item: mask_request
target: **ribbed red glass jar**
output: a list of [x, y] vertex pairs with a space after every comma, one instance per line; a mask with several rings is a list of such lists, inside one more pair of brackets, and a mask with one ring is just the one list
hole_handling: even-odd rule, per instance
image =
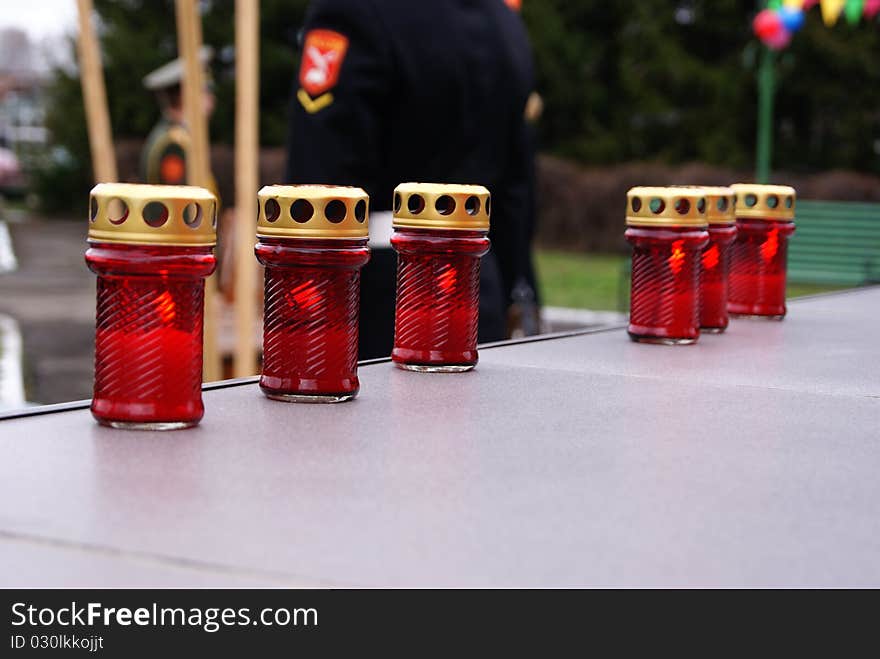
[[734, 216], [735, 194], [731, 188], [722, 188], [706, 187], [704, 191], [706, 198], [709, 241], [701, 255], [701, 271], [700, 326], [703, 333], [722, 333], [729, 325], [728, 303], [729, 273], [729, 250], [736, 236], [735, 214]]
[[739, 316], [763, 318], [773, 320], [781, 320], [786, 316], [787, 253], [788, 241], [795, 230], [794, 218], [796, 198], [795, 189], [785, 186], [770, 186], [746, 184], [732, 185], [737, 195], [736, 217], [737, 221], [737, 237], [731, 249], [730, 284], [728, 309], [730, 313]]
[[357, 373], [360, 270], [369, 260], [368, 237], [368, 196], [358, 188], [322, 186], [266, 186], [259, 193], [258, 241], [255, 250], [258, 259], [265, 267], [265, 297], [262, 372], [259, 385], [268, 398], [289, 402], [343, 402], [353, 399], [360, 389]]
[[634, 188], [629, 191], [626, 238], [633, 248], [629, 336], [635, 342], [671, 344], [690, 344], [698, 340], [700, 333], [700, 256], [708, 241], [705, 211], [706, 202], [701, 191], [669, 188]]
[[207, 190], [182, 186], [143, 186], [119, 184], [100, 184], [92, 190], [89, 247], [85, 256], [89, 268], [98, 275], [95, 356], [95, 381], [91, 412], [101, 424], [119, 428], [161, 430], [184, 428], [198, 424], [204, 413], [201, 391], [202, 375], [202, 341], [205, 279], [216, 267], [213, 253], [216, 199]]
[[423, 184], [409, 183], [398, 186], [395, 192], [392, 246], [398, 253], [398, 264], [394, 343], [391, 360], [401, 369], [425, 372], [458, 372], [470, 370], [478, 363], [477, 339], [480, 289], [480, 258], [488, 252], [490, 245], [487, 235], [489, 228], [490, 200], [488, 190], [481, 186]]

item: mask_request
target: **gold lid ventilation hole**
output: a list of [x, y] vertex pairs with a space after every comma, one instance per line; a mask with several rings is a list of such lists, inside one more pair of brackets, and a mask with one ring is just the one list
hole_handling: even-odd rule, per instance
[[206, 189], [192, 186], [176, 186], [111, 183], [102, 183], [93, 188], [90, 195], [88, 239], [93, 242], [146, 245], [199, 246], [212, 246], [216, 244], [217, 201], [215, 196]]
[[735, 223], [736, 194], [732, 188], [724, 186], [703, 186], [703, 191], [706, 198], [706, 215], [708, 224], [713, 225], [727, 225]]
[[259, 210], [257, 228], [257, 235], [263, 237], [279, 237], [337, 239], [359, 239], [368, 237], [369, 198], [365, 191], [356, 187], [312, 185], [270, 185], [262, 188], [258, 194]]
[[794, 221], [796, 206], [796, 192], [794, 188], [787, 186], [752, 184], [735, 184], [731, 186], [737, 196], [736, 207], [736, 218], [750, 218], [781, 221]]
[[489, 191], [484, 186], [422, 183], [402, 183], [395, 189], [393, 204], [393, 227], [398, 228], [411, 228], [488, 231], [490, 225], [491, 207], [491, 197]]
[[627, 203], [626, 224], [630, 226], [655, 226], [703, 228], [707, 226], [707, 200], [703, 189], [698, 187], [634, 187], [627, 192]]
[[729, 225], [735, 223], [735, 215], [736, 195], [732, 188], [725, 186], [716, 186], [679, 185], [669, 187], [679, 189], [701, 191], [706, 200], [706, 215], [707, 223], [711, 225]]

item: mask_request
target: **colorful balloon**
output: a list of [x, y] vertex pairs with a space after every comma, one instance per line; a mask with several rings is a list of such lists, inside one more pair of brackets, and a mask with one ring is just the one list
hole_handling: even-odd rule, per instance
[[788, 7], [783, 7], [778, 13], [781, 21], [785, 29], [793, 33], [798, 31], [802, 28], [805, 21], [805, 14], [800, 10]]
[[873, 20], [877, 15], [880, 11], [880, 0], [865, 0], [864, 7], [864, 16], [869, 20]]
[[769, 37], [762, 40], [769, 48], [775, 51], [781, 50], [788, 46], [791, 40], [792, 36], [791, 32], [788, 31], [783, 28], [777, 33]]
[[863, 14], [864, 0], [847, 0], [844, 11], [847, 21], [850, 25], [854, 25], [858, 24]]
[[819, 3], [819, 0], [804, 0], [802, 4], [802, 10], [807, 11]]
[[776, 36], [781, 32], [786, 31], [777, 12], [766, 8], [757, 14], [753, 22], [753, 29], [756, 36], [763, 41]]
[[837, 22], [841, 13], [842, 13], [847, 2], [847, 0], [821, 0], [821, 10], [824, 23], [828, 27], [834, 26]]

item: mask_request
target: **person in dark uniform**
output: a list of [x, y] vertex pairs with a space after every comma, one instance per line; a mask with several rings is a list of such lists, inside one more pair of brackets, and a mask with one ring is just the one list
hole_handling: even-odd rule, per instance
[[529, 288], [533, 300], [535, 285], [528, 240], [532, 191], [532, 153], [524, 119], [525, 104], [533, 88], [532, 55], [521, 16], [504, 0], [315, 0], [309, 8], [302, 36], [302, 61], [293, 96], [286, 179], [291, 183], [316, 183], [360, 186], [371, 198], [370, 233], [371, 261], [362, 272], [360, 358], [387, 356], [392, 349], [397, 258], [390, 246], [392, 196], [396, 184], [410, 182], [482, 184], [492, 192], [491, 250], [482, 263], [479, 341], [484, 342], [506, 338], [506, 316], [515, 289]]

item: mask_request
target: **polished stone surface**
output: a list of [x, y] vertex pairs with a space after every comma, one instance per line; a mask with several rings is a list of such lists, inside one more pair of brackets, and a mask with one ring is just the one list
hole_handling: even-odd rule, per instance
[[502, 364], [659, 379], [665, 382], [680, 379], [689, 383], [788, 390], [835, 395], [880, 396], [880, 286], [864, 290], [826, 295], [790, 302], [788, 317], [782, 322], [756, 319], [732, 319], [729, 329], [723, 334], [704, 334], [695, 345], [670, 347], [621, 341], [618, 332], [596, 334], [587, 341], [577, 338], [535, 343], [502, 352]]
[[199, 428], [166, 434], [116, 431], [96, 426], [85, 409], [0, 421], [0, 584], [313, 585], [418, 586], [736, 585], [880, 585], [880, 361], [874, 326], [880, 319], [880, 288], [795, 302], [783, 323], [736, 321], [727, 335], [705, 337], [694, 347], [635, 346], [621, 330], [486, 349], [474, 373], [442, 375], [408, 373], [382, 363], [361, 368], [362, 393], [355, 402], [333, 406], [288, 405], [264, 399], [254, 384], [207, 391], [205, 419]]

